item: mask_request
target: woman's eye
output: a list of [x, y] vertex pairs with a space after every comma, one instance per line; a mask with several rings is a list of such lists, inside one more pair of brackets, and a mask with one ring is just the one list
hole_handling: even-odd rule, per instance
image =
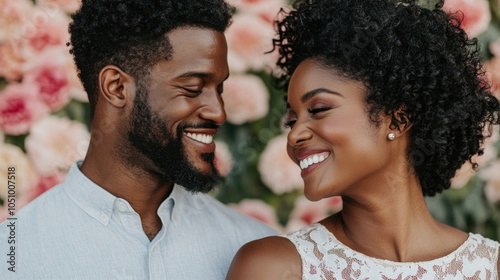
[[283, 123], [283, 124], [285, 128], [292, 128], [293, 126], [296, 122], [296, 120], [288, 120]]
[[317, 107], [315, 108], [311, 108], [307, 110], [309, 113], [313, 115], [318, 113], [326, 111], [330, 109], [330, 107]]

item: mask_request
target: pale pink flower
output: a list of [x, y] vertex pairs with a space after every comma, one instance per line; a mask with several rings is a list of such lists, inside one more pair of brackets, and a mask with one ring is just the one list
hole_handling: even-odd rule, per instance
[[[492, 136], [492, 137], [487, 138], [483, 144], [484, 152], [482, 156], [473, 156], [472, 160], [478, 164], [478, 168], [485, 166], [492, 160], [496, 157], [497, 152], [495, 147], [495, 143], [498, 139], [498, 130], [494, 130]], [[457, 189], [463, 188], [476, 173], [471, 164], [468, 161], [463, 164], [461, 168], [456, 171], [455, 176], [451, 180], [451, 187]]]
[[21, 42], [17, 40], [11, 40], [0, 43], [0, 76], [4, 77], [10, 81], [17, 81], [21, 80], [23, 73], [23, 66], [26, 60], [26, 58], [21, 50]]
[[500, 100], [500, 55], [498, 55], [489, 60], [484, 64], [486, 72], [486, 76], [491, 86], [492, 93]]
[[500, 55], [500, 40], [493, 41], [495, 42], [490, 43], [489, 48], [490, 52], [495, 56], [499, 57]]
[[215, 159], [214, 161], [216, 169], [217, 169], [221, 176], [225, 176], [229, 175], [233, 167], [234, 163], [234, 161], [231, 153], [228, 146], [225, 142], [217, 141], [215, 141], [216, 146], [215, 155]]
[[33, 10], [33, 2], [26, 0], [0, 0], [0, 42], [5, 42], [16, 37], [19, 37], [22, 31], [24, 23], [31, 17]]
[[263, 183], [268, 187], [276, 194], [282, 194], [297, 189], [301, 189], [303, 186], [303, 181], [300, 175], [301, 170], [297, 164], [290, 159], [286, 151], [287, 139], [287, 135], [279, 135], [268, 142], [264, 150], [261, 154], [258, 167]]
[[38, 88], [38, 97], [53, 111], [57, 111], [69, 103], [70, 99], [70, 75], [73, 71], [71, 57], [64, 52], [63, 52], [62, 48], [48, 48], [43, 53], [28, 64], [23, 82], [36, 85]]
[[36, 0], [37, 4], [41, 6], [47, 6], [50, 8], [56, 9], [60, 9], [66, 12], [67, 13], [73, 13], [79, 9], [81, 5], [81, 0]]
[[473, 169], [471, 164], [467, 161], [467, 162], [463, 164], [461, 168], [456, 171], [455, 175], [451, 180], [451, 188], [458, 189], [464, 187], [475, 174], [476, 173]]
[[78, 76], [78, 74], [76, 66], [73, 60], [72, 59], [69, 63], [67, 71], [68, 78], [71, 98], [72, 98], [78, 101], [88, 103], [88, 96]]
[[332, 196], [334, 197], [330, 197], [323, 199], [326, 203], [328, 207], [329, 213], [332, 214], [336, 213], [342, 210], [343, 206], [343, 201], [341, 196]]
[[26, 46], [25, 51], [27, 56], [35, 57], [46, 48], [50, 46], [54, 47], [66, 47], [66, 44], [69, 40], [70, 36], [68, 30], [70, 20], [68, 16], [59, 10], [44, 9], [39, 7], [34, 10], [32, 17], [25, 24], [22, 36]]
[[[21, 149], [14, 145], [6, 143], [0, 143], [0, 179], [2, 183], [0, 185], [0, 198], [5, 201], [8, 197], [9, 186], [8, 181], [14, 182], [15, 188], [15, 193], [18, 197], [24, 193], [36, 183], [37, 177], [29, 160]], [[16, 178], [9, 179], [8, 171], [9, 167], [15, 167], [15, 173], [13, 174]]]
[[229, 66], [232, 71], [241, 72], [249, 69], [256, 70], [260, 70], [264, 68], [268, 62], [269, 58], [264, 54], [272, 49], [272, 39], [274, 35], [274, 30], [272, 25], [256, 15], [248, 14], [238, 14], [235, 15], [232, 23], [226, 32], [226, 36], [228, 45], [228, 58]]
[[30, 201], [36, 198], [43, 193], [48, 190], [60, 183], [64, 180], [66, 174], [61, 173], [57, 173], [51, 176], [43, 177], [39, 178], [37, 183], [25, 194], [26, 199]]
[[243, 12], [256, 14], [266, 21], [272, 23], [277, 17], [277, 15], [281, 8], [287, 5], [286, 1], [282, 0], [231, 0], [230, 3], [240, 11]]
[[254, 75], [235, 75], [230, 76], [224, 84], [224, 93], [221, 95], [224, 101], [227, 117], [227, 121], [234, 124], [241, 124], [250, 121], [257, 120], [264, 117], [268, 113], [269, 107], [269, 93], [266, 86], [261, 79]]
[[35, 85], [29, 84], [9, 84], [0, 95], [0, 129], [6, 133], [4, 134], [19, 135], [27, 133], [32, 123], [48, 112], [47, 106], [37, 98], [38, 89]]
[[236, 210], [240, 212], [256, 219], [280, 231], [282, 231], [278, 221], [275, 209], [271, 206], [263, 201], [258, 199], [244, 199], [236, 204], [229, 204], [229, 206]]
[[446, 0], [442, 9], [452, 14], [456, 14], [459, 10], [459, 18], [463, 18], [461, 26], [467, 33], [471, 37], [475, 37], [482, 33], [487, 29], [491, 19], [489, 4], [487, 0]]
[[[324, 199], [317, 201], [312, 201], [308, 200], [305, 196], [300, 196], [296, 199], [294, 207], [290, 214], [286, 229], [287, 232], [293, 231], [299, 229], [303, 227], [319, 221], [340, 210], [338, 204], [339, 198], [334, 198], [334, 200], [328, 199]], [[332, 209], [332, 204], [334, 208], [339, 208], [337, 209]]]
[[30, 130], [30, 135], [25, 139], [25, 144], [28, 156], [32, 161], [39, 174], [45, 177], [57, 175], [57, 173], [66, 173], [75, 161], [84, 158], [89, 144], [90, 135], [84, 124], [80, 122], [49, 115], [33, 124]]
[[500, 160], [496, 160], [486, 167], [480, 170], [478, 176], [486, 182], [485, 191], [486, 198], [491, 202], [495, 203], [500, 201]]

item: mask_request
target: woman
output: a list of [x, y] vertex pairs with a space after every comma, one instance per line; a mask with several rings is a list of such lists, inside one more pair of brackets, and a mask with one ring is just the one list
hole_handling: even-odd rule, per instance
[[499, 124], [500, 104], [491, 94], [483, 76], [476, 42], [467, 38], [458, 20], [445, 14], [439, 5], [432, 11], [418, 6], [415, 1], [314, 0], [298, 2], [277, 25], [279, 33], [274, 43], [281, 53], [278, 64], [284, 72], [279, 79], [288, 89], [287, 125], [291, 128], [288, 137], [288, 155], [301, 167], [306, 197], [314, 201], [341, 194], [344, 203], [342, 211], [304, 229], [282, 236], [269, 237], [252, 242], [241, 248], [233, 262], [226, 279], [496, 279], [498, 275], [497, 265], [500, 244], [476, 234], [466, 233], [436, 221], [428, 210], [423, 196], [432, 196], [450, 187], [450, 181], [457, 169], [474, 155], [482, 153], [481, 145], [493, 126]]

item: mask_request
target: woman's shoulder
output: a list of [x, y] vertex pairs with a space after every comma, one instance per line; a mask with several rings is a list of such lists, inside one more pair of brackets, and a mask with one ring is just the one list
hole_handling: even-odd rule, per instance
[[235, 256], [228, 271], [227, 280], [236, 279], [240, 280], [251, 279], [301, 279], [302, 272], [301, 265], [301, 259], [294, 246], [288, 239], [281, 236], [272, 236], [252, 241], [242, 246]]

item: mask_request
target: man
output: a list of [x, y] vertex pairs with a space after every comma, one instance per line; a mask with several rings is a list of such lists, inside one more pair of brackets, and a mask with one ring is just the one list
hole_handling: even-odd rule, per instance
[[[213, 138], [226, 118], [221, 97], [224, 81], [229, 76], [226, 41], [223, 33], [229, 23], [232, 10], [223, 0], [170, 1], [114, 0], [85, 1], [70, 25], [72, 51], [84, 86], [89, 96], [92, 132], [90, 147], [84, 160], [74, 165], [63, 183], [55, 187], [22, 209], [17, 216], [15, 232], [15, 273], [7, 269], [13, 264], [2, 261], [1, 279], [224, 279], [231, 260], [238, 248], [248, 241], [275, 233], [270, 228], [231, 210], [205, 194], [221, 181], [213, 163], [215, 146]], [[9, 230], [7, 222], [1, 225], [2, 251], [9, 253], [9, 244], [4, 242]]]

